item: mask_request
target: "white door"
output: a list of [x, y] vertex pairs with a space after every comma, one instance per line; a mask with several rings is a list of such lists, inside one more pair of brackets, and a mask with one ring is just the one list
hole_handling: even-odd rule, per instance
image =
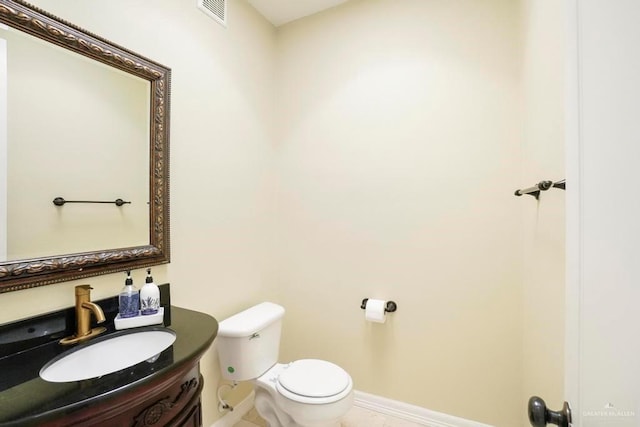
[[570, 11], [569, 34], [567, 120], [567, 303], [566, 396], [573, 409], [573, 425], [581, 427], [610, 426], [640, 426], [640, 198], [636, 190], [640, 182], [640, 0], [566, 0]]

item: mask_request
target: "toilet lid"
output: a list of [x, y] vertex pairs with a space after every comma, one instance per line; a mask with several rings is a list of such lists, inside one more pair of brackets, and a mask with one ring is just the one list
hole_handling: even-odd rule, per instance
[[278, 376], [278, 384], [288, 391], [296, 395], [314, 398], [320, 398], [334, 396], [344, 391], [350, 385], [350, 377], [348, 373], [338, 366], [328, 361], [312, 359], [302, 359], [294, 362]]

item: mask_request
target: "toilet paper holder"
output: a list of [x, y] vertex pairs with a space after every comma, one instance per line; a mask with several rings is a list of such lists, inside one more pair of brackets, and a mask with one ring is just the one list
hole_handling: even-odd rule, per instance
[[[386, 304], [385, 309], [385, 313], [391, 312], [395, 312], [397, 309], [397, 304], [393, 301], [387, 301]], [[366, 309], [366, 305], [368, 300], [368, 298], [365, 298], [364, 300], [363, 298], [360, 309]]]

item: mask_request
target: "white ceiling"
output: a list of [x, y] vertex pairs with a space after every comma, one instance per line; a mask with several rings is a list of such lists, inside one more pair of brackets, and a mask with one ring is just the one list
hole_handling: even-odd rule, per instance
[[248, 0], [250, 4], [275, 26], [279, 26], [291, 21], [310, 15], [335, 6], [348, 0]]

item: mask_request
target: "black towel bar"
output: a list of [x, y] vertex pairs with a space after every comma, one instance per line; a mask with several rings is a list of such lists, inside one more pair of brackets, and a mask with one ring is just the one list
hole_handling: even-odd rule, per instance
[[66, 200], [61, 197], [57, 197], [53, 200], [53, 204], [57, 206], [62, 206], [67, 203], [91, 203], [110, 204], [114, 204], [117, 206], [121, 206], [125, 204], [131, 204], [131, 201], [124, 201], [119, 198], [114, 201], [86, 201]]

